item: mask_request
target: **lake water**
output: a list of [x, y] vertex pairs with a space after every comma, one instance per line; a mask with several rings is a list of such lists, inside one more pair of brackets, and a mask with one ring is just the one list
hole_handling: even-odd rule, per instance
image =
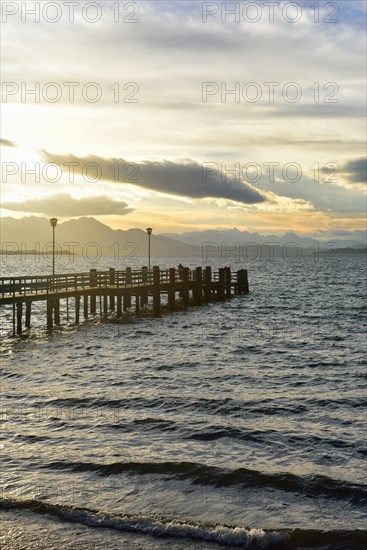
[[[20, 338], [10, 338], [11, 309], [1, 307], [2, 354], [2, 481], [1, 518], [3, 530], [0, 540], [4, 549], [62, 548], [203, 549], [230, 547], [299, 548], [362, 548], [365, 537], [367, 491], [363, 481], [367, 448], [365, 438], [366, 354], [366, 255], [331, 255], [295, 259], [249, 260], [246, 265], [233, 263], [232, 269], [248, 268], [251, 294], [167, 315], [123, 319], [121, 323], [90, 321], [79, 326], [70, 325], [46, 334], [44, 304], [34, 307], [33, 330]], [[2, 257], [2, 276], [50, 273], [49, 259]], [[58, 273], [126, 266], [104, 257], [95, 266], [77, 257], [72, 263], [67, 257], [57, 260]], [[165, 267], [178, 266], [179, 258], [155, 258], [153, 263]], [[129, 258], [132, 268], [147, 264], [145, 258]], [[200, 264], [200, 259], [188, 258], [183, 263], [192, 267]]]

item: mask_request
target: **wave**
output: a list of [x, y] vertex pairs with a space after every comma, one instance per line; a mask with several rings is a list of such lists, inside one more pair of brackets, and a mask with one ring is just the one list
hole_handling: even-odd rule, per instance
[[242, 468], [233, 470], [191, 462], [117, 462], [105, 464], [92, 462], [60, 461], [47, 462], [42, 468], [46, 469], [63, 470], [75, 472], [94, 472], [101, 476], [119, 475], [124, 473], [136, 475], [161, 475], [170, 476], [175, 479], [188, 480], [194, 484], [222, 487], [241, 485], [248, 487], [260, 487], [298, 493], [310, 498], [321, 497], [326, 497], [338, 500], [344, 500], [356, 505], [363, 505], [367, 503], [367, 489], [364, 485], [354, 484], [320, 475], [305, 476], [301, 477], [290, 473], [264, 473], [259, 471]]
[[260, 529], [248, 529], [241, 527], [232, 527], [218, 524], [208, 525], [197, 522], [189, 522], [168, 518], [125, 515], [114, 515], [99, 511], [82, 508], [77, 508], [46, 503], [34, 499], [19, 501], [12, 499], [1, 499], [0, 508], [7, 509], [16, 509], [50, 515], [66, 521], [81, 523], [87, 526], [97, 528], [111, 528], [116, 530], [148, 535], [156, 537], [168, 537], [197, 540], [218, 543], [225, 546], [233, 546], [245, 548], [276, 548], [288, 541], [288, 535], [285, 533]]
[[0, 499], [0, 508], [4, 510], [14, 509], [30, 513], [52, 516], [65, 522], [79, 523], [92, 528], [108, 528], [124, 532], [128, 532], [162, 538], [170, 537], [180, 539], [213, 542], [225, 547], [258, 548], [267, 548], [271, 549], [282, 548], [321, 548], [343, 549], [352, 548], [356, 550], [364, 548], [367, 540], [367, 530], [357, 530], [321, 531], [305, 529], [282, 529], [276, 530], [223, 525], [216, 523], [212, 524], [161, 517], [125, 514], [119, 515], [92, 509], [47, 503], [34, 499], [25, 500], [7, 499]]
[[[328, 446], [339, 449], [352, 449], [356, 454], [366, 455], [366, 449], [358, 448], [359, 442], [350, 442], [339, 439], [325, 438], [307, 433], [301, 434], [290, 433], [286, 434], [276, 429], [260, 430], [248, 430], [244, 428], [231, 427], [225, 424], [208, 424], [203, 427], [201, 423], [199, 427], [187, 426], [181, 423], [160, 417], [145, 417], [133, 419], [116, 418], [116, 422], [106, 422], [101, 414], [101, 422], [95, 426], [103, 430], [111, 430], [126, 434], [136, 434], [143, 431], [175, 434], [183, 440], [191, 440], [203, 442], [217, 441], [226, 438], [247, 443], [251, 442], [269, 445], [273, 444], [300, 447], [307, 453], [311, 445], [314, 450], [317, 445], [324, 449]], [[15, 438], [30, 443], [49, 440], [50, 436], [39, 436], [35, 434], [15, 434]]]
[[220, 425], [207, 425], [204, 430], [193, 432], [186, 428], [181, 428], [181, 433], [184, 438], [202, 441], [212, 441], [227, 437], [239, 441], [252, 441], [258, 443], [263, 443], [270, 444], [274, 441], [278, 446], [282, 441], [284, 445], [299, 445], [304, 449], [311, 445], [314, 447], [320, 444], [324, 449], [326, 445], [337, 448], [355, 448], [355, 443], [348, 442], [338, 439], [334, 439], [330, 438], [326, 439], [319, 436], [307, 434], [301, 435], [292, 433], [285, 434], [278, 430], [248, 430], [241, 428], [236, 428]]
[[[333, 410], [342, 406], [349, 406], [353, 408], [365, 407], [367, 403], [364, 398], [356, 397], [345, 397], [341, 399], [321, 398], [309, 398], [301, 403], [297, 400], [290, 401], [285, 405], [279, 405], [276, 399], [268, 398], [255, 400], [248, 402], [228, 398], [222, 399], [206, 398], [200, 396], [159, 396], [150, 398], [142, 397], [127, 397], [114, 399], [97, 397], [63, 397], [41, 402], [35, 402], [36, 407], [68, 407], [72, 406], [79, 407], [97, 407], [118, 408], [124, 410], [161, 409], [159, 410], [174, 411], [185, 410], [199, 412], [206, 414], [218, 414], [236, 417], [240, 414], [261, 414], [266, 415], [303, 414], [312, 413], [315, 407], [329, 408]], [[23, 397], [29, 399], [28, 394]]]

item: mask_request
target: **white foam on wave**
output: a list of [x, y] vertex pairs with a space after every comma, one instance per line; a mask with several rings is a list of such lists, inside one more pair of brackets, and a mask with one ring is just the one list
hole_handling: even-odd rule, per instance
[[70, 511], [66, 511], [66, 519], [72, 519], [79, 521], [92, 527], [106, 527], [124, 531], [134, 532], [142, 534], [146, 534], [158, 537], [165, 537], [186, 538], [200, 540], [208, 542], [216, 542], [225, 545], [234, 545], [246, 548], [273, 548], [274, 546], [284, 542], [288, 539], [285, 534], [278, 532], [267, 532], [261, 529], [248, 529], [240, 527], [230, 527], [217, 525], [210, 527], [204, 525], [175, 521], [177, 520], [165, 521], [157, 519], [122, 517], [111, 517], [101, 513], [93, 514], [84, 511], [73, 512], [70, 518]]
[[15, 508], [19, 507], [31, 511], [51, 514], [68, 521], [77, 522], [93, 528], [109, 528], [121, 531], [150, 535], [156, 537], [168, 537], [197, 540], [217, 543], [227, 546], [234, 546], [244, 548], [276, 548], [284, 544], [289, 539], [286, 533], [274, 531], [266, 531], [262, 529], [249, 529], [241, 527], [232, 527], [221, 525], [210, 525], [173, 520], [165, 520], [156, 518], [125, 516], [116, 516], [101, 512], [95, 512], [88, 510], [71, 508], [64, 506], [53, 505], [34, 501], [13, 501], [4, 498], [0, 503], [0, 507], [7, 508]]

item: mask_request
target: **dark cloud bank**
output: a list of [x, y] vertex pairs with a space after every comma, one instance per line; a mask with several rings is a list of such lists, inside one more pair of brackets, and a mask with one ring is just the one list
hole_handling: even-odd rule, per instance
[[360, 184], [366, 183], [367, 179], [367, 158], [360, 158], [353, 160], [349, 161], [343, 168], [343, 172], [347, 175], [348, 178], [351, 183]]
[[[203, 198], [215, 198], [226, 199], [245, 204], [252, 204], [264, 202], [265, 198], [262, 194], [244, 182], [237, 181], [233, 178], [228, 177], [222, 182], [220, 170], [215, 171], [215, 167], [208, 169], [207, 173], [203, 175], [203, 166], [190, 160], [180, 162], [164, 161], [157, 162], [153, 161], [144, 161], [140, 163], [133, 163], [121, 158], [104, 158], [97, 156], [77, 157], [71, 154], [65, 155], [58, 155], [42, 150], [43, 159], [47, 162], [58, 164], [62, 169], [68, 171], [71, 166], [64, 163], [75, 163], [74, 172], [80, 175], [90, 172], [95, 177], [99, 169], [99, 178], [111, 182], [131, 184], [153, 191], [198, 199]], [[95, 164], [95, 170], [91, 164]], [[87, 166], [89, 171], [85, 172]]]

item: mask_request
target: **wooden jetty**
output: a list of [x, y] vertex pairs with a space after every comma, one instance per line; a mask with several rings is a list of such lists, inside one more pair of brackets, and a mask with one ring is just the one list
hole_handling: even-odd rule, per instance
[[56, 274], [52, 276], [6, 277], [0, 279], [0, 305], [13, 305], [13, 335], [21, 335], [23, 328], [23, 314], [25, 308], [25, 329], [31, 329], [31, 320], [32, 302], [41, 301], [46, 302], [46, 325], [48, 330], [60, 324], [60, 300], [66, 300], [67, 320], [69, 320], [69, 298], [74, 302], [74, 322], [79, 324], [81, 309], [84, 319], [97, 315], [97, 301], [99, 302], [98, 313], [102, 320], [107, 318], [110, 313], [114, 312], [118, 319], [122, 313], [132, 309], [138, 316], [142, 307], [151, 305], [155, 315], [160, 315], [163, 295], [167, 296], [167, 304], [170, 311], [177, 309], [178, 299], [185, 309], [189, 304], [200, 305], [214, 300], [221, 301], [230, 298], [232, 294], [244, 294], [249, 292], [247, 270], [241, 269], [234, 273], [227, 266], [213, 273], [211, 267], [190, 269], [186, 267], [179, 269], [173, 268], [161, 270], [159, 266], [154, 266], [150, 271], [146, 266], [137, 271], [127, 267], [123, 272], [111, 268], [107, 271], [98, 271], [94, 268], [85, 273]]

